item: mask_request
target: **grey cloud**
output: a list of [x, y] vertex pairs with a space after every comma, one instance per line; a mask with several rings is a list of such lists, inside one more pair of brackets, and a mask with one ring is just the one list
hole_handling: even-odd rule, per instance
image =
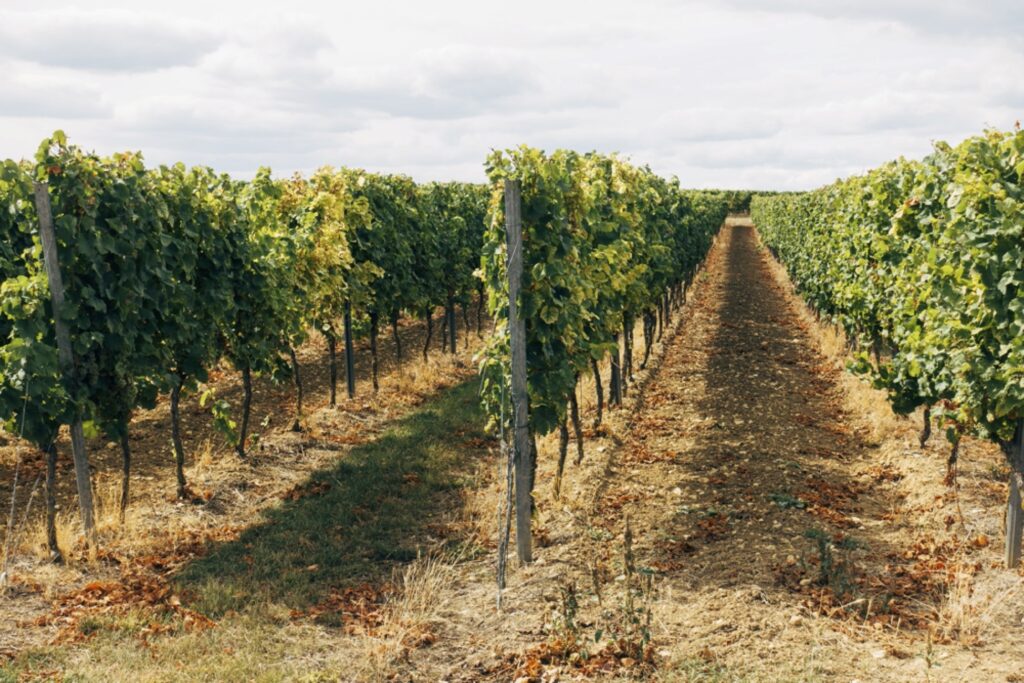
[[324, 117], [315, 112], [299, 117], [292, 112], [261, 106], [256, 103], [231, 100], [204, 102], [200, 105], [164, 100], [156, 100], [128, 111], [120, 112], [118, 118], [119, 128], [142, 139], [158, 139], [162, 145], [179, 144], [189, 148], [215, 147], [226, 152], [279, 151], [292, 150], [299, 154], [314, 151], [325, 137], [358, 129], [358, 124], [352, 120]]
[[824, 135], [841, 136], [858, 136], [870, 133], [916, 133], [925, 137], [941, 121], [943, 125], [969, 129], [975, 123], [973, 106], [952, 107], [949, 94], [917, 91], [881, 91], [865, 97], [855, 99], [846, 97], [819, 104], [808, 105], [792, 112], [786, 125], [795, 132], [801, 131]]
[[381, 116], [434, 121], [465, 119], [500, 111], [509, 116], [535, 110], [550, 114], [559, 110], [614, 106], [618, 97], [606, 89], [592, 87], [601, 76], [587, 65], [585, 75], [568, 84], [551, 78], [548, 60], [534, 58], [515, 50], [460, 43], [404, 53], [396, 60], [365, 60], [365, 53], [348, 54], [317, 30], [292, 27], [279, 33], [270, 29], [254, 35], [238, 33], [201, 61], [200, 71], [221, 81], [225, 89], [253, 88], [262, 92], [273, 106], [298, 112], [314, 110], [330, 116], [371, 118]]
[[112, 109], [103, 102], [98, 91], [69, 84], [53, 85], [0, 84], [4, 94], [0, 101], [0, 117], [78, 119], [106, 117], [112, 113]]
[[120, 12], [63, 11], [27, 13], [6, 11], [0, 14], [0, 52], [10, 57], [49, 66], [83, 70], [141, 72], [192, 64], [217, 45], [216, 37], [196, 25], [178, 24], [154, 17]]
[[535, 79], [529, 74], [529, 69], [503, 63], [496, 58], [482, 59], [471, 54], [458, 54], [425, 66], [423, 75], [425, 91], [441, 98], [471, 100], [481, 103], [499, 101], [506, 98], [524, 95], [537, 86]]
[[1003, 78], [994, 79], [986, 88], [989, 100], [996, 105], [1010, 108], [1016, 110], [1019, 116], [1024, 116], [1024, 82], [1019, 76], [1019, 71], [1015, 69], [1007, 72]]
[[291, 73], [288, 79], [277, 82], [272, 88], [272, 97], [283, 105], [302, 110], [310, 104], [343, 114], [356, 111], [373, 112], [395, 117], [432, 120], [457, 119], [480, 115], [504, 107], [520, 111], [533, 100], [544, 95], [542, 86], [529, 67], [508, 64], [491, 54], [467, 50], [446, 50], [441, 52], [418, 56], [408, 69], [365, 69], [326, 75], [321, 64], [309, 64]]
[[636, 27], [606, 24], [587, 24], [564, 27], [540, 26], [526, 38], [526, 42], [540, 49], [549, 49], [554, 46], [576, 50], [583, 49], [598, 49], [605, 50], [623, 47], [631, 48], [637, 44], [656, 39], [658, 35], [657, 31], [650, 27]]
[[343, 113], [361, 111], [376, 113], [394, 117], [433, 120], [458, 119], [478, 114], [491, 104], [485, 99], [474, 100], [447, 96], [443, 94], [417, 92], [408, 84], [382, 84], [377, 86], [348, 86], [344, 85], [328, 86], [311, 91], [299, 92], [289, 88], [279, 92], [278, 96], [299, 107], [310, 101], [326, 107], [331, 111]]
[[354, 64], [339, 51], [326, 35], [313, 28], [286, 27], [281, 30], [267, 30], [254, 35], [238, 34], [202, 60], [201, 69], [221, 81], [226, 89], [253, 88], [261, 91], [274, 106], [299, 112], [315, 109], [327, 114], [347, 116], [354, 112], [430, 120], [462, 118], [477, 115], [509, 102], [514, 97], [520, 102], [539, 92], [540, 88], [529, 65], [487, 49], [452, 46], [409, 54], [398, 64], [383, 65], [377, 62]]
[[297, 85], [314, 85], [330, 78], [332, 72], [328, 65], [319, 61], [317, 57], [335, 47], [330, 36], [318, 27], [292, 23], [232, 32], [212, 50], [202, 56], [197, 66], [203, 72], [223, 79], [226, 85], [251, 82], [258, 83], [276, 83], [291, 82]]
[[204, 165], [241, 177], [250, 177], [259, 166], [269, 166], [283, 176], [299, 169], [311, 170], [326, 163], [337, 163], [328, 152], [344, 133], [356, 129], [351, 121], [323, 117], [315, 112], [302, 115], [239, 99], [200, 100], [157, 98], [132, 106], [119, 107], [106, 136], [108, 143], [103, 151], [107, 152], [122, 149], [142, 149], [148, 164], [183, 162], [190, 165]]
[[249, 36], [251, 40], [256, 40], [263, 48], [271, 47], [278, 52], [291, 55], [308, 55], [331, 48], [333, 44], [331, 37], [319, 26], [308, 25], [287, 22]]
[[[836, 139], [826, 135], [814, 135], [797, 129], [767, 140], [726, 142], [722, 143], [702, 142], [683, 145], [674, 150], [674, 157], [679, 163], [702, 169], [787, 168], [794, 172], [821, 172], [827, 169], [866, 169], [880, 164], [898, 155], [897, 149], [911, 150], [923, 155], [930, 147], [929, 140], [913, 137], [880, 138], [869, 134]], [[833, 170], [827, 180], [831, 180], [839, 172]]]
[[722, 141], [751, 140], [769, 138], [779, 133], [783, 127], [778, 118], [763, 111], [752, 111], [745, 109], [690, 108], [670, 112], [662, 116], [652, 131], [667, 142], [692, 141]]
[[1002, 37], [1010, 41], [1020, 43], [1024, 27], [1024, 4], [1017, 0], [987, 0], [980, 2], [966, 2], [962, 0], [903, 0], [899, 2], [891, 0], [774, 0], [770, 3], [754, 0], [726, 0], [717, 3], [743, 10], [754, 10], [775, 13], [799, 13], [830, 19], [847, 19], [895, 22], [926, 33], [961, 35], [970, 34], [983, 34]]

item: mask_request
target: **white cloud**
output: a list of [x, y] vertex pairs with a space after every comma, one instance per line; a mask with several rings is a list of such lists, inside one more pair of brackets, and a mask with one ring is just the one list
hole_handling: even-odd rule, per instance
[[801, 13], [836, 20], [861, 20], [898, 23], [919, 32], [949, 35], [998, 37], [1010, 41], [1020, 41], [1024, 32], [1024, 6], [1017, 0], [984, 0], [980, 2], [964, 0], [773, 0], [766, 2], [760, 0], [726, 0], [717, 4], [730, 5], [740, 9], [779, 13]]
[[[112, 108], [103, 102], [102, 93], [95, 87], [70, 83], [48, 82], [44, 79], [17, 79], [0, 75], [0, 92], [4, 93], [0, 100], [0, 120], [7, 118], [55, 118], [71, 120], [108, 117], [112, 114]], [[0, 70], [5, 66], [0, 61]]]
[[76, 143], [107, 153], [126, 148], [142, 149], [150, 163], [201, 163], [244, 176], [267, 164], [281, 175], [330, 163], [412, 174], [417, 179], [483, 179], [483, 162], [490, 149], [520, 144], [618, 151], [688, 185], [799, 188], [817, 185], [901, 155], [925, 155], [933, 139], [959, 139], [989, 126], [1010, 127], [1024, 108], [1024, 4], [1002, 0], [992, 4], [946, 0], [878, 0], [823, 2], [808, 0], [640, 0], [630, 3], [526, 0], [508, 9], [466, 0], [439, 0], [428, 5], [401, 0], [357, 4], [312, 1], [294, 9], [278, 4], [178, 0], [174, 5], [138, 0], [106, 0], [99, 9], [80, 9], [69, 0], [53, 0], [43, 9], [0, 12], [0, 156], [30, 156], [42, 136], [62, 126]]
[[90, 11], [70, 8], [38, 11], [7, 11], [0, 13], [0, 54], [40, 64], [77, 70], [130, 71], [146, 71], [193, 63], [215, 43], [215, 36], [198, 22], [168, 21], [151, 16], [123, 11]]

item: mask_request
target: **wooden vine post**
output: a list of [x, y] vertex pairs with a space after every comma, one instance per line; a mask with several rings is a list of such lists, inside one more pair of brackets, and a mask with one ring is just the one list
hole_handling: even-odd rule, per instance
[[532, 562], [531, 516], [532, 512], [532, 456], [530, 446], [528, 409], [525, 320], [521, 318], [518, 309], [523, 263], [523, 249], [521, 207], [521, 187], [519, 181], [505, 180], [504, 191], [507, 245], [508, 256], [507, 269], [509, 288], [509, 301], [508, 322], [510, 338], [511, 370], [512, 433], [515, 470], [516, 541], [517, 555], [521, 564]]
[[1024, 470], [1024, 420], [1018, 420], [1014, 435], [1014, 439], [1009, 454], [1010, 464], [1009, 491], [1006, 514], [1005, 533], [1005, 552], [1006, 568], [1015, 569], [1019, 565], [1021, 557], [1022, 533], [1024, 529], [1024, 510], [1022, 510], [1022, 491], [1024, 484], [1022, 477]]
[[355, 397], [355, 372], [353, 352], [353, 342], [352, 323], [351, 302], [346, 300], [345, 304], [343, 321], [344, 323], [344, 339], [346, 370], [346, 379], [347, 393], [349, 400]]
[[449, 295], [447, 300], [446, 313], [448, 322], [449, 346], [449, 352], [453, 354], [457, 353], [457, 329], [456, 306], [455, 301], [453, 296]]
[[[69, 385], [75, 373], [75, 363], [69, 333], [62, 316], [64, 308], [64, 289], [59, 264], [58, 251], [47, 184], [36, 181], [34, 194], [39, 223], [44, 262], [51, 296], [57, 345], [61, 370], [65, 383]], [[82, 420], [80, 416], [76, 416], [70, 427], [75, 475], [84, 532], [88, 540], [94, 536], [94, 513], [90, 469], [86, 451]]]

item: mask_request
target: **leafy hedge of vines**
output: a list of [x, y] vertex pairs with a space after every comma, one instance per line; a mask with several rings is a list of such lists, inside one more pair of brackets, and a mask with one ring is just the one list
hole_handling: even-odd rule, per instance
[[872, 171], [808, 193], [753, 197], [752, 216], [767, 243], [781, 259], [810, 304], [840, 324], [863, 350], [856, 369], [871, 375], [878, 386], [887, 390], [895, 411], [907, 414], [919, 405], [936, 406], [951, 441], [970, 431], [1007, 445], [1024, 413], [1024, 147], [1024, 131], [988, 132], [953, 146], [940, 142], [924, 161], [897, 160]]
[[[287, 356], [312, 328], [334, 333], [346, 302], [351, 302], [361, 329], [373, 314], [420, 314], [453, 296], [465, 302], [478, 290], [473, 274], [480, 262], [467, 253], [481, 243], [487, 187], [465, 183], [418, 186], [406, 177], [324, 168], [309, 176], [277, 180], [264, 168], [248, 183], [202, 168], [171, 167], [146, 168], [138, 152], [103, 158], [73, 146], [60, 131], [42, 142], [35, 160], [0, 164], [0, 416], [7, 429], [46, 449], [61, 426], [79, 417], [116, 439], [126, 432], [133, 410], [153, 404], [160, 391], [194, 388], [218, 362], [227, 361], [240, 371], [285, 378], [291, 370]], [[72, 379], [62, 377], [58, 364], [49, 291], [42, 260], [32, 185], [37, 179], [48, 183], [66, 297], [62, 316], [68, 324], [78, 371]]]
[[484, 403], [493, 420], [500, 419], [509, 381], [507, 258], [503, 195], [505, 179], [521, 181], [524, 254], [520, 310], [526, 324], [530, 429], [537, 434], [547, 434], [565, 421], [568, 400], [581, 374], [588, 371], [592, 362], [618, 352], [616, 337], [623, 329], [624, 314], [634, 319], [654, 308], [668, 289], [686, 284], [702, 261], [726, 215], [731, 198], [724, 193], [680, 190], [678, 181], [659, 178], [647, 168], [634, 166], [619, 157], [558, 150], [549, 154], [527, 147], [492, 153], [487, 165], [493, 189], [483, 251], [483, 274], [488, 289], [490, 311], [497, 321], [496, 331], [482, 357]]

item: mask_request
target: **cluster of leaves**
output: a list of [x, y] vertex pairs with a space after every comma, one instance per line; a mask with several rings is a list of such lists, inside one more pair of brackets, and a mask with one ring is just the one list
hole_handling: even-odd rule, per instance
[[45, 447], [56, 435], [56, 426], [73, 416], [73, 405], [67, 390], [59, 381], [59, 362], [52, 329], [47, 280], [39, 259], [40, 248], [33, 236], [37, 220], [33, 202], [32, 165], [5, 160], [0, 170], [0, 264], [3, 280], [0, 290], [0, 333], [4, 342], [0, 349], [0, 416], [9, 432], [23, 435], [31, 441]]
[[704, 257], [727, 213], [727, 200], [721, 193], [680, 190], [678, 181], [661, 179], [647, 168], [633, 166], [618, 157], [559, 150], [549, 154], [527, 147], [494, 152], [486, 165], [493, 188], [484, 243], [482, 267], [492, 315], [497, 321], [496, 331], [482, 357], [483, 395], [489, 415], [498, 420], [509, 382], [507, 255], [503, 194], [504, 180], [517, 180], [521, 183], [523, 238], [523, 271], [519, 310], [526, 326], [530, 429], [537, 434], [548, 433], [565, 421], [567, 403], [580, 375], [610, 353], [618, 353], [616, 340], [625, 322], [656, 308], [667, 290], [687, 283]]
[[479, 288], [479, 279], [475, 274], [479, 267], [488, 189], [483, 185], [455, 182], [418, 185], [408, 176], [375, 174], [362, 171], [346, 171], [345, 175], [354, 198], [365, 203], [367, 211], [365, 218], [357, 222], [352, 240], [352, 252], [357, 263], [373, 263], [379, 272], [363, 295], [352, 301], [374, 324], [377, 319], [394, 319], [403, 314], [427, 316], [437, 307], [446, 304], [449, 298], [468, 304], [471, 297]]
[[[187, 323], [180, 330], [167, 309], [177, 277], [182, 277], [190, 256], [182, 246], [176, 227], [167, 217], [174, 193], [165, 193], [170, 173], [147, 173], [138, 155], [123, 154], [103, 160], [67, 145], [61, 133], [41, 144], [35, 168], [20, 164], [20, 177], [8, 186], [5, 201], [13, 221], [6, 230], [29, 238], [15, 258], [20, 275], [5, 278], [2, 291], [3, 324], [11, 329], [1, 350], [5, 383], [0, 388], [0, 407], [9, 426], [43, 448], [52, 440], [60, 424], [75, 416], [95, 421], [112, 437], [122, 437], [134, 406], [151, 405], [172, 364], [180, 337], [190, 334]], [[38, 230], [31, 188], [32, 179], [48, 180], [61, 268], [67, 298], [64, 310], [58, 312], [71, 331], [77, 373], [63, 382], [58, 368], [48, 287], [37, 240], [31, 236]]]
[[888, 391], [895, 411], [907, 414], [919, 405], [940, 405], [951, 440], [971, 431], [1005, 444], [1012, 439], [1015, 425], [1024, 415], [1024, 245], [1024, 133], [1019, 130], [1007, 133], [993, 131], [969, 139], [954, 147], [940, 142], [924, 161], [899, 160], [872, 171], [809, 193], [754, 197], [752, 215], [769, 247], [778, 255], [811, 305], [843, 326], [862, 351], [858, 367]]
[[435, 183], [419, 186], [419, 198], [422, 214], [423, 235], [429, 248], [418, 250], [417, 255], [423, 265], [418, 265], [414, 272], [423, 280], [423, 306], [431, 308], [448, 303], [449, 298], [461, 304], [469, 304], [472, 293], [481, 291], [482, 283], [478, 274], [480, 263], [489, 192], [488, 186], [457, 182]]

